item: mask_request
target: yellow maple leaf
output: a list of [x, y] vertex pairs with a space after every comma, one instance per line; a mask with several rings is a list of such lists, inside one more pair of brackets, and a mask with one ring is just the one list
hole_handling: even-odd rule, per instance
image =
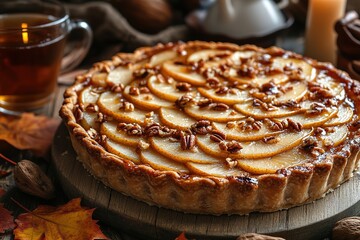
[[97, 223], [97, 221], [92, 219], [92, 214], [95, 209], [86, 209], [81, 207], [80, 203], [81, 199], [77, 198], [70, 201], [66, 204], [58, 207], [46, 206], [40, 206], [33, 211], [28, 213], [22, 214], [15, 220], [17, 226], [14, 232], [15, 240], [73, 240], [79, 240], [108, 239], [101, 231]]
[[44, 155], [48, 149], [51, 144], [53, 137], [58, 126], [60, 121], [58, 119], [50, 118], [43, 116], [37, 116], [32, 113], [23, 113], [20, 118], [17, 118], [9, 116], [0, 116], [0, 140], [4, 140], [16, 148], [22, 150], [32, 150], [35, 154], [40, 155]]

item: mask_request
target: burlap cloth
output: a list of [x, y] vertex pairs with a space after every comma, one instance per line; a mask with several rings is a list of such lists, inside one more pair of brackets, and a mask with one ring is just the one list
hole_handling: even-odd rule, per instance
[[[186, 39], [188, 32], [188, 28], [184, 25], [180, 25], [172, 26], [154, 35], [146, 34], [138, 31], [131, 26], [127, 21], [111, 4], [103, 2], [87, 2], [89, 3], [77, 4], [67, 4], [70, 14], [71, 19], [81, 19], [87, 22], [92, 28], [94, 35], [93, 41], [97, 45], [109, 43], [122, 43], [129, 44], [134, 47], [149, 45], [153, 45], [160, 42], [165, 42], [182, 40]], [[143, 21], [146, 21], [145, 17]]]

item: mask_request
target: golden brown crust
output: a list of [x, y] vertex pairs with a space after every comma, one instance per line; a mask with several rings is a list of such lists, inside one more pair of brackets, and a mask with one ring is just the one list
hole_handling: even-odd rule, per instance
[[[75, 107], [78, 102], [78, 91], [86, 86], [92, 74], [105, 68], [129, 60], [141, 60], [167, 48], [172, 48], [176, 45], [181, 49], [183, 43], [160, 45], [153, 48], [148, 47], [139, 49], [133, 54], [117, 54], [112, 61], [105, 64], [97, 64], [86, 74], [78, 77], [76, 83], [64, 92], [64, 101], [60, 114], [69, 130], [73, 146], [85, 168], [94, 176], [110, 187], [118, 191], [150, 204], [185, 212], [216, 214], [247, 214], [254, 211], [269, 212], [287, 208], [310, 202], [322, 197], [328, 192], [339, 186], [343, 182], [349, 179], [359, 163], [358, 156], [360, 146], [357, 133], [352, 133], [346, 141], [319, 159], [277, 171], [277, 173], [245, 176], [241, 177], [219, 177], [190, 175], [173, 171], [156, 170], [149, 166], [142, 164], [136, 164], [106, 151], [103, 146], [89, 136], [88, 132], [76, 121]], [[343, 83], [349, 97], [355, 102], [355, 106], [359, 106], [360, 87], [344, 73], [331, 66], [273, 47], [265, 50], [251, 45], [241, 46], [224, 43], [209, 43], [196, 41], [187, 43], [186, 47], [212, 48], [238, 50], [254, 50], [258, 52], [276, 53], [280, 55], [288, 54], [293, 58], [302, 59], [318, 69], [325, 69]]]

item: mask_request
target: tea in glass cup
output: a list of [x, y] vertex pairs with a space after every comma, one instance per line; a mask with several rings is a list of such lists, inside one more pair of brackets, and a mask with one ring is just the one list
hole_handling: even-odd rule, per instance
[[10, 0], [8, 1], [0, 1], [0, 112], [14, 114], [26, 111], [33, 111], [43, 107], [50, 102], [53, 97], [57, 84], [57, 80], [63, 66], [62, 62], [67, 35], [72, 29], [81, 28], [85, 31], [85, 39], [83, 48], [75, 49], [70, 54], [79, 54], [79, 51], [87, 52], [91, 43], [92, 34], [90, 29], [86, 23], [77, 21], [70, 21], [67, 11], [62, 4], [51, 0]]

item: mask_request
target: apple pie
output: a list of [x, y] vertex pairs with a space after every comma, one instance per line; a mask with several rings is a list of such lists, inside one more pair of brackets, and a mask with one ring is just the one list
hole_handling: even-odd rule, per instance
[[300, 205], [319, 199], [350, 178], [359, 165], [360, 127], [359, 113], [360, 85], [345, 73], [328, 64], [322, 63], [276, 47], [264, 49], [251, 45], [238, 46], [234, 44], [195, 41], [184, 43], [171, 43], [137, 49], [134, 53], [119, 53], [110, 60], [97, 63], [86, 73], [77, 77], [75, 83], [66, 90], [60, 114], [68, 128], [73, 146], [85, 168], [95, 177], [111, 188], [148, 204], [190, 213], [215, 214], [247, 214], [254, 211], [269, 212]]

